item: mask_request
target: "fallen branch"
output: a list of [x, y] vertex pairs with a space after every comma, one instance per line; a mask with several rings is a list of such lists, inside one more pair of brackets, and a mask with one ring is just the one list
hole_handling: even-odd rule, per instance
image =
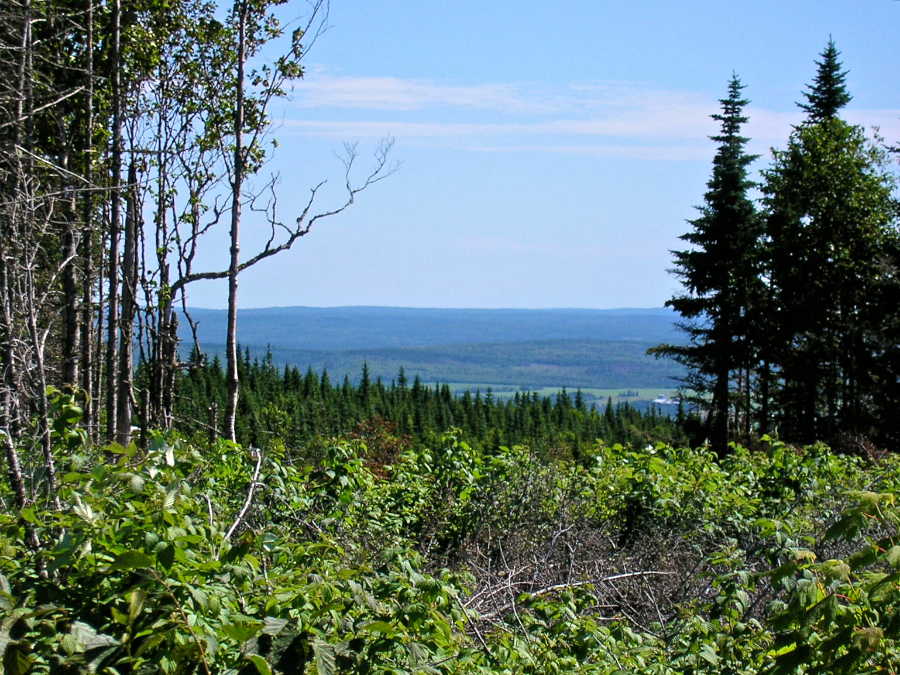
[[[674, 572], [656, 571], [641, 571], [637, 572], [624, 573], [601, 578], [591, 579], [578, 582], [557, 584], [540, 589], [526, 594], [531, 597], [544, 595], [556, 591], [618, 580], [627, 578], [651, 576], [667, 576], [674, 575]], [[498, 615], [502, 612], [509, 609], [514, 609], [517, 603], [513, 602], [505, 605], [493, 612], [481, 615], [481, 619], [489, 619]]]
[[454, 592], [453, 596], [463, 613], [468, 624], [470, 625], [489, 660], [494, 661], [493, 656], [481, 633], [478, 628], [477, 622], [472, 619], [467, 608], [463, 604], [457, 595]]

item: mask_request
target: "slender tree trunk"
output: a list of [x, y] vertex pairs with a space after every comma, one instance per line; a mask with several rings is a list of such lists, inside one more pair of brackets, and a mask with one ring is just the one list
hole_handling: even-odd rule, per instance
[[0, 291], [3, 295], [2, 312], [0, 312], [0, 341], [3, 351], [2, 367], [3, 371], [2, 388], [0, 395], [0, 434], [3, 438], [7, 465], [7, 474], [12, 491], [16, 499], [16, 506], [20, 510], [26, 506], [27, 500], [24, 481], [15, 440], [18, 436], [16, 413], [18, 406], [17, 395], [18, 385], [15, 368], [15, 354], [13, 342], [13, 320], [12, 299], [14, 291], [9, 276], [7, 251], [4, 231], [0, 229]]
[[243, 131], [244, 127], [244, 72], [246, 45], [247, 6], [245, 1], [236, 3], [238, 26], [237, 78], [234, 124], [234, 143], [231, 206], [231, 254], [228, 278], [228, 309], [226, 351], [227, 385], [227, 394], [225, 428], [226, 437], [236, 443], [235, 423], [239, 392], [238, 356], [237, 351], [237, 302], [240, 246], [241, 202], [244, 173]]
[[121, 344], [119, 345], [118, 384], [116, 418], [116, 441], [122, 445], [127, 447], [131, 441], [131, 430], [133, 415], [133, 402], [134, 392], [133, 379], [134, 347], [134, 325], [137, 306], [136, 298], [137, 284], [137, 227], [138, 211], [135, 194], [137, 179], [135, 164], [133, 158], [129, 165], [124, 236], [123, 247], [120, 325]]
[[[101, 363], [104, 352], [104, 317], [107, 316], [105, 291], [106, 285], [105, 267], [102, 253], [96, 271], [96, 288], [97, 292], [96, 307], [94, 314], [96, 321], [96, 329], [94, 333], [94, 341], [95, 367], [92, 373], [92, 389], [95, 395], [95, 403], [92, 408], [92, 414], [91, 425], [95, 432], [96, 439], [99, 440], [101, 436], [101, 408], [100, 401], [104, 393], [104, 369]], [[108, 243], [107, 233], [100, 231], [98, 235], [100, 250], [105, 251]], [[104, 214], [102, 222], [107, 222]]]
[[62, 509], [58, 495], [58, 488], [49, 421], [49, 409], [46, 392], [47, 388], [46, 370], [44, 358], [45, 342], [43, 331], [37, 326], [36, 305], [34, 294], [35, 283], [33, 279], [28, 279], [29, 294], [28, 301], [28, 328], [34, 355], [34, 376], [38, 385], [39, 393], [37, 397], [38, 413], [37, 423], [41, 449], [44, 456], [44, 466], [49, 494], [54, 507], [58, 511]]
[[[171, 330], [174, 319], [174, 298], [171, 292], [170, 266], [168, 260], [169, 225], [167, 215], [170, 197], [169, 176], [169, 158], [165, 150], [168, 130], [161, 115], [157, 127], [157, 185], [158, 201], [155, 232], [157, 257], [156, 262], [159, 273], [159, 286], [156, 331], [153, 341], [153, 357], [150, 369], [150, 412], [155, 424], [167, 430], [172, 424], [172, 392], [167, 390], [170, 385], [168, 374], [171, 369], [174, 374], [174, 362], [177, 356], [177, 337]], [[199, 227], [199, 213], [198, 212], [193, 227]], [[191, 205], [194, 212], [199, 211], [199, 203]]]
[[170, 310], [169, 320], [166, 325], [166, 334], [164, 338], [167, 344], [166, 361], [161, 364], [162, 372], [161, 387], [162, 395], [163, 425], [166, 429], [171, 428], [174, 420], [174, 406], [175, 378], [177, 366], [178, 326], [177, 314]]
[[93, 314], [92, 310], [94, 274], [93, 261], [94, 250], [92, 185], [93, 181], [93, 38], [93, 0], [87, 0], [86, 13], [85, 81], [86, 93], [85, 97], [84, 164], [84, 178], [89, 189], [85, 190], [82, 199], [83, 217], [82, 258], [82, 277], [81, 358], [82, 367], [81, 382], [85, 400], [85, 421], [90, 439], [95, 443], [98, 439], [96, 424], [96, 392], [93, 385], [93, 371], [96, 367], [93, 358]]
[[760, 436], [769, 434], [770, 415], [769, 406], [771, 379], [771, 366], [768, 361], [764, 361], [761, 374], [761, 379], [760, 396], [761, 402], [759, 417], [759, 432]]
[[106, 402], [107, 412], [106, 435], [110, 440], [116, 436], [118, 385], [116, 358], [118, 349], [119, 311], [119, 294], [118, 277], [120, 226], [120, 200], [122, 156], [122, 103], [120, 51], [120, 28], [121, 0], [113, 0], [112, 7], [111, 89], [113, 118], [112, 151], [112, 167], [111, 204], [109, 234], [109, 249], [107, 271], [109, 285], [106, 357]]
[[744, 443], [749, 444], [751, 439], [752, 433], [752, 373], [750, 367], [745, 368], [745, 375], [746, 389], [744, 399], [745, 410], [744, 429]]
[[[63, 383], [68, 389], [73, 390], [79, 385], [79, 364], [81, 356], [80, 342], [81, 338], [78, 275], [78, 242], [76, 232], [77, 220], [75, 192], [70, 180], [66, 179], [64, 189], [68, 193], [64, 210], [66, 224], [63, 239], [63, 253], [66, 260], [62, 278], [64, 306]], [[60, 163], [64, 168], [69, 169], [68, 153], [66, 150]]]
[[719, 366], [715, 377], [711, 414], [712, 418], [710, 428], [710, 443], [714, 451], [721, 456], [727, 453], [728, 447], [728, 420], [730, 408], [729, 401], [729, 371], [727, 366]]

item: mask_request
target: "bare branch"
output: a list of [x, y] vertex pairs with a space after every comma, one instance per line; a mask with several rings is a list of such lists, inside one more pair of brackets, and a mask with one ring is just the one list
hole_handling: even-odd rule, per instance
[[243, 507], [232, 524], [229, 528], [224, 537], [224, 541], [229, 541], [236, 528], [242, 523], [252, 503], [253, 498], [258, 482], [262, 459], [262, 455], [261, 451], [252, 447], [249, 450], [256, 463]]
[[[326, 184], [324, 180], [310, 190], [310, 197], [295, 222], [295, 226], [292, 230], [280, 223], [272, 222], [273, 233], [262, 249], [239, 265], [237, 270], [241, 272], [272, 256], [290, 249], [298, 239], [308, 234], [317, 222], [337, 215], [343, 212], [355, 202], [356, 195], [378, 182], [390, 176], [400, 169], [400, 162], [390, 164], [388, 154], [394, 144], [394, 138], [386, 137], [379, 145], [375, 153], [375, 165], [362, 182], [354, 185], [351, 176], [354, 163], [359, 156], [354, 144], [345, 145], [345, 154], [344, 158], [346, 197], [345, 201], [333, 209], [309, 216], [319, 190]], [[228, 269], [215, 271], [191, 273], [185, 274], [172, 285], [173, 295], [189, 284], [197, 281], [223, 279], [228, 277]], [[279, 244], [274, 244], [275, 234], [274, 227], [280, 227], [287, 233], [287, 237]], [[217, 219], [221, 214], [217, 213]]]

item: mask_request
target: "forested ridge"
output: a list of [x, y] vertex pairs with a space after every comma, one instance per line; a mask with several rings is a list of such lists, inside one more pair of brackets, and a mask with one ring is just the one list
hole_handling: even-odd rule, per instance
[[[653, 350], [685, 367], [684, 406], [674, 418], [610, 402], [592, 407], [577, 389], [547, 399], [522, 391], [503, 401], [487, 390], [454, 396], [447, 385], [428, 386], [400, 370], [390, 382], [369, 376], [332, 382], [327, 372], [276, 367], [271, 358], [237, 350], [238, 280], [242, 271], [286, 250], [393, 171], [390, 138], [375, 150], [373, 166], [358, 173], [358, 151], [349, 145], [342, 169], [343, 200], [325, 205], [314, 185], [303, 209], [281, 221], [260, 171], [273, 147], [268, 110], [303, 74], [303, 58], [326, 25], [328, 4], [313, 1], [285, 32], [286, 1], [242, 0], [220, 7], [202, 2], [9, 0], [0, 7], [0, 421], [5, 472], [0, 488], [0, 661], [3, 673], [318, 673], [508, 673], [687, 674], [896, 673], [900, 667], [900, 515], [897, 448], [898, 356], [896, 149], [839, 117], [850, 98], [836, 45], [829, 41], [801, 106], [806, 116], [755, 184], [749, 172], [742, 82], [734, 75], [723, 100], [713, 177], [673, 268], [683, 290], [667, 304], [681, 316], [685, 340]], [[193, 349], [183, 360], [177, 326], [190, 284], [218, 278], [229, 285], [224, 362]], [[215, 227], [228, 232], [229, 254], [217, 268], [198, 269], [198, 253]], [[248, 212], [268, 226], [272, 237], [257, 250], [241, 250], [241, 225]]]
[[[241, 344], [255, 350], [269, 345], [298, 350], [350, 350], [354, 349], [423, 347], [447, 345], [505, 343], [526, 340], [539, 341], [585, 339], [611, 341], [634, 340], [673, 340], [677, 335], [673, 322], [675, 316], [672, 310], [663, 308], [606, 310], [562, 309], [513, 310], [507, 309], [453, 309], [378, 307], [300, 307], [251, 308], [242, 312], [238, 335]], [[191, 315], [198, 323], [197, 332], [201, 344], [220, 342], [226, 327], [226, 311], [189, 307]], [[181, 326], [183, 342], [190, 342], [192, 336], [187, 324]]]

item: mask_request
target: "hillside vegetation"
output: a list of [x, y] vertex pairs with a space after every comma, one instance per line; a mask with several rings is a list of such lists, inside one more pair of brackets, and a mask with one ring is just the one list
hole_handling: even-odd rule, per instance
[[540, 458], [523, 446], [486, 448], [452, 431], [421, 446], [382, 430], [366, 439], [325, 441], [315, 459], [280, 450], [244, 450], [226, 441], [197, 446], [155, 434], [144, 451], [112, 445], [97, 452], [74, 441], [79, 412], [66, 397], [58, 397], [57, 443], [68, 443], [57, 497], [65, 507], [0, 515], [3, 672], [334, 673], [660, 673], [832, 673], [893, 672], [900, 658], [895, 639], [900, 586], [896, 460], [891, 457], [876, 461], [833, 454], [821, 446], [801, 450], [766, 441], [764, 453], [735, 448], [727, 458], [661, 444], [638, 450], [598, 442], [576, 462]]
[[[490, 388], [456, 395], [448, 384], [428, 386], [416, 376], [411, 382], [402, 367], [390, 384], [374, 378], [365, 366], [357, 385], [347, 376], [333, 383], [327, 371], [302, 373], [295, 367], [277, 368], [271, 358], [251, 360], [248, 353], [240, 363], [242, 380], [246, 383], [236, 427], [237, 439], [242, 444], [266, 448], [273, 442], [293, 449], [319, 443], [321, 439], [384, 426], [403, 437], [426, 443], [452, 427], [459, 430], [468, 438], [494, 446], [528, 443], [532, 450], [544, 456], [575, 456], [600, 438], [631, 444], [643, 444], [663, 440], [672, 444], [687, 440], [686, 429], [702, 430], [696, 415], [690, 421], [680, 406], [674, 414], [662, 413], [655, 405], [640, 411], [628, 399], [614, 404], [610, 397], [600, 402], [579, 390], [569, 393], [564, 387], [551, 397], [525, 391], [502, 397], [495, 396]], [[216, 360], [207, 366], [190, 371], [179, 382], [180, 397], [175, 408], [183, 430], [204, 438], [215, 433], [216, 420], [210, 420], [210, 414], [222, 409], [227, 390], [222, 365]]]
[[[243, 311], [238, 336], [242, 347], [259, 359], [270, 353], [274, 364], [328, 372], [337, 381], [348, 375], [356, 382], [365, 363], [373, 379], [393, 380], [402, 367], [410, 379], [417, 377], [428, 383], [460, 382], [530, 390], [552, 387], [609, 389], [614, 388], [671, 389], [686, 373], [680, 364], [651, 357], [646, 351], [661, 342], [677, 343], [680, 338], [670, 309], [628, 310], [462, 310], [365, 307], [327, 308], [288, 307]], [[225, 344], [221, 342], [226, 318], [225, 310], [191, 309], [190, 316], [197, 325], [197, 336], [204, 355], [225, 357]], [[183, 357], [188, 359], [193, 343], [189, 323], [180, 323]]]

